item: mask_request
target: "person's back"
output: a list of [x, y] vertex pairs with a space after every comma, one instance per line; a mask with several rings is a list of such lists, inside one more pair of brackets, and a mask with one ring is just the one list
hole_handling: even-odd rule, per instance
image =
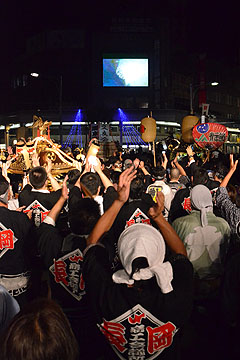
[[[108, 254], [100, 242], [101, 236], [109, 230], [120, 209], [127, 200], [129, 192], [129, 180], [132, 182], [134, 175], [129, 168], [121, 175], [119, 183], [118, 198], [99, 220], [87, 240], [89, 246], [85, 251], [83, 269], [83, 274], [86, 286], [86, 290], [91, 300], [91, 304], [95, 312], [99, 328], [112, 347], [112, 353], [105, 358], [110, 359], [128, 359], [133, 358], [152, 359], [176, 359], [178, 355], [178, 347], [180, 338], [178, 330], [186, 321], [191, 312], [192, 298], [192, 265], [186, 257], [186, 251], [180, 239], [163, 216], [161, 211], [164, 203], [164, 197], [162, 193], [157, 194], [157, 204], [149, 209], [148, 215], [154, 220], [158, 230], [147, 224], [135, 224], [125, 229], [118, 239], [118, 251], [123, 269], [111, 273]], [[165, 262], [165, 241], [173, 252], [173, 259]]]
[[103, 214], [103, 198], [100, 194], [101, 186], [101, 180], [98, 174], [90, 172], [86, 172], [81, 176], [80, 180], [80, 184], [84, 194], [87, 197], [91, 197], [99, 204], [100, 208], [100, 213]]
[[[173, 292], [166, 293], [159, 286], [155, 277], [141, 281], [137, 274], [132, 279], [132, 283], [124, 281], [119, 272], [115, 273], [112, 282], [110, 266], [106, 251], [99, 245], [89, 250], [83, 269], [87, 285], [86, 289], [90, 296], [92, 305], [97, 317], [99, 327], [117, 355], [124, 354], [126, 359], [141, 354], [143, 359], [147, 359], [154, 354], [157, 360], [164, 356], [168, 359], [175, 359], [179, 343], [178, 328], [182, 327], [190, 313], [191, 305], [191, 299], [192, 268], [186, 257], [178, 255], [169, 261], [173, 270]], [[144, 242], [152, 244], [155, 233], [160, 236], [157, 230], [151, 226], [143, 224], [135, 224], [125, 230], [121, 235], [120, 240], [124, 237], [130, 242], [130, 249], [125, 256], [140, 253]], [[144, 272], [141, 266], [149, 268], [151, 265], [142, 265], [142, 261], [135, 263], [136, 257], [132, 264], [132, 273]], [[111, 352], [106, 358], [116, 359]], [[133, 251], [132, 244], [133, 240], [137, 240]], [[152, 246], [152, 252], [156, 253], [156, 247]], [[163, 272], [167, 275], [167, 266]], [[158, 341], [160, 336], [163, 341]], [[104, 297], [98, 296], [104, 293]], [[135, 343], [136, 347], [131, 344]]]
[[[118, 257], [115, 257], [116, 253], [116, 243], [119, 236], [124, 229], [133, 225], [139, 223], [151, 224], [151, 220], [147, 214], [150, 207], [154, 205], [154, 202], [149, 194], [144, 193], [145, 188], [144, 181], [141, 177], [137, 177], [131, 182], [130, 192], [130, 196], [129, 201], [125, 203], [115, 220], [111, 229], [110, 234], [111, 241], [108, 241], [108, 245], [110, 242], [112, 246], [113, 258], [115, 258], [114, 262], [113, 267], [118, 266]], [[113, 190], [113, 195], [111, 201], [112, 202], [108, 202], [108, 206], [110, 206], [116, 198], [117, 194], [117, 190]], [[107, 209], [105, 207], [105, 212]]]
[[33, 221], [36, 226], [39, 226], [59, 198], [61, 194], [61, 190], [53, 191], [50, 192], [47, 188], [47, 182], [48, 176], [53, 183], [54, 179], [52, 177], [43, 167], [39, 166], [34, 168], [30, 170], [29, 175], [29, 179], [30, 183], [25, 186], [19, 195], [19, 206], [25, 206], [24, 213], [33, 210]]
[[155, 180], [156, 181], [149, 185], [146, 192], [151, 195], [155, 202], [156, 196], [158, 191], [162, 191], [164, 195], [164, 216], [167, 220], [168, 218], [169, 212], [171, 205], [171, 203], [174, 197], [174, 193], [172, 191], [171, 187], [165, 182], [166, 176], [166, 171], [164, 167], [160, 166], [161, 167], [153, 168], [151, 172], [152, 176]]
[[176, 168], [172, 168], [169, 175], [170, 181], [166, 184], [171, 187], [173, 194], [175, 195], [176, 192], [181, 189], [186, 188], [186, 186], [182, 183], [179, 180], [181, 176], [181, 175], [180, 171]]
[[30, 268], [31, 256], [34, 251], [34, 245], [31, 241], [31, 223], [27, 216], [21, 212], [9, 210], [7, 207], [7, 203], [9, 187], [8, 182], [2, 177], [0, 177], [0, 228], [1, 234], [0, 245], [0, 284], [6, 288], [12, 296], [14, 296], [20, 304], [26, 300], [25, 298], [29, 284]]
[[[92, 199], [88, 198], [84, 198], [69, 204], [68, 221], [70, 234], [63, 238], [55, 225], [52, 216], [52, 212], [55, 213], [54, 209], [58, 204], [50, 212], [38, 229], [38, 246], [41, 258], [45, 268], [48, 272], [52, 298], [60, 304], [64, 312], [68, 318], [79, 345], [81, 349], [81, 353], [84, 358], [94, 359], [97, 353], [101, 351], [100, 346], [101, 340], [100, 335], [94, 322], [92, 313], [86, 293], [84, 281], [82, 275], [83, 251], [86, 246], [86, 239], [100, 216], [99, 207], [97, 203]], [[90, 346], [92, 341], [99, 345], [94, 347]]]
[[[170, 208], [168, 220], [172, 223], [176, 219], [183, 216], [190, 214], [192, 210], [190, 198], [190, 191], [191, 187], [187, 187], [177, 191], [171, 203], [171, 208]], [[209, 179], [206, 169], [195, 167], [193, 172], [192, 183], [192, 187], [200, 184], [204, 185], [213, 192], [213, 197], [215, 191], [220, 184], [218, 181], [214, 181]], [[217, 209], [214, 206], [214, 213]]]
[[[213, 207], [211, 193], [204, 185], [196, 185], [191, 192], [191, 201], [193, 209], [189, 215], [176, 219], [172, 224], [177, 233], [182, 240], [186, 248], [190, 262], [192, 262], [196, 275], [201, 279], [213, 277], [218, 277], [222, 271], [222, 262], [226, 254], [230, 238], [230, 228], [226, 221], [222, 218], [215, 216], [212, 211]], [[195, 209], [193, 204], [195, 199]]]
[[3, 331], [6, 329], [12, 319], [20, 310], [19, 304], [18, 303], [8, 292], [1, 284], [0, 287], [0, 336], [2, 336]]

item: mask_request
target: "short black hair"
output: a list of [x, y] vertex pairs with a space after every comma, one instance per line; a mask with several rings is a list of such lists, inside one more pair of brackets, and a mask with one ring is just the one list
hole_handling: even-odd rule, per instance
[[83, 185], [89, 193], [93, 196], [97, 194], [99, 186], [101, 186], [101, 180], [98, 174], [97, 173], [87, 172], [86, 173], [82, 175], [80, 180], [80, 184], [84, 184]]
[[114, 184], [118, 184], [120, 175], [121, 175], [121, 172], [117, 171], [112, 171], [111, 175], [111, 179], [113, 183]]
[[216, 166], [215, 174], [219, 179], [223, 180], [227, 174], [228, 173], [228, 169], [225, 165], [221, 164], [217, 167]]
[[68, 215], [68, 219], [71, 231], [75, 234], [82, 235], [86, 235], [90, 234], [96, 223], [100, 217], [100, 213], [99, 204], [94, 200], [89, 198], [85, 198], [75, 202], [70, 206]]
[[148, 261], [146, 257], [139, 257], [135, 258], [132, 262], [132, 273], [130, 274], [130, 278], [132, 278], [134, 274], [135, 273], [139, 271], [141, 269], [149, 267]]
[[5, 177], [1, 174], [0, 175], [0, 195], [1, 195], [5, 194], [9, 187], [9, 184]]
[[193, 186], [195, 186], [200, 184], [205, 185], [209, 179], [209, 177], [206, 169], [198, 167], [197, 166], [193, 173]]
[[145, 189], [144, 181], [141, 177], [137, 177], [133, 179], [130, 186], [130, 198], [133, 199], [141, 199], [142, 195], [143, 194]]
[[158, 166], [160, 167], [156, 167], [152, 168], [151, 172], [152, 176], [156, 179], [163, 179], [166, 173], [166, 169], [162, 166]]
[[75, 184], [76, 182], [79, 178], [81, 174], [81, 172], [77, 169], [73, 169], [74, 170], [70, 170], [68, 173], [68, 183], [71, 184]]
[[29, 175], [29, 180], [34, 189], [39, 189], [43, 187], [47, 179], [47, 174], [46, 170], [41, 165], [30, 170]]

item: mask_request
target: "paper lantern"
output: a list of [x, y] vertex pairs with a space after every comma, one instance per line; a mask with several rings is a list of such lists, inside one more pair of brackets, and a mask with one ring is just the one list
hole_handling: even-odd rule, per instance
[[156, 136], [156, 121], [154, 118], [150, 117], [146, 117], [141, 120], [141, 122], [140, 131], [142, 139], [145, 142], [152, 142], [155, 140]]
[[187, 115], [189, 116], [185, 116], [182, 120], [182, 125], [181, 129], [182, 133], [182, 140], [187, 143], [192, 144], [190, 143], [194, 143], [194, 140], [192, 135], [192, 131], [195, 125], [198, 124], [199, 120], [199, 119], [197, 116], [193, 115]]
[[200, 124], [195, 126], [193, 129], [192, 133], [194, 140], [196, 143], [198, 145], [202, 148], [206, 150], [214, 150], [220, 147], [226, 141], [228, 137], [228, 133], [227, 128], [223, 125], [215, 123], [203, 123], [205, 124]]

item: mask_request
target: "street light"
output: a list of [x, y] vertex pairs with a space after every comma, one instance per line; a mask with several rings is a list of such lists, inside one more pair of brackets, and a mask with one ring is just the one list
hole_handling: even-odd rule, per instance
[[30, 74], [32, 77], [39, 77], [39, 74], [34, 72]]
[[[59, 78], [59, 109], [58, 107], [59, 115], [59, 121], [60, 125], [59, 127], [60, 143], [62, 146], [63, 142], [63, 132], [62, 115], [62, 85], [63, 81], [62, 79], [62, 75], [60, 75]], [[39, 73], [33, 72], [29, 74], [32, 75], [30, 76], [37, 78], [40, 76]]]
[[[195, 113], [193, 111], [193, 101], [197, 92], [202, 86], [202, 84], [193, 84], [191, 83], [189, 87], [190, 95], [190, 114], [191, 114]], [[205, 84], [204, 88], [205, 87], [209, 85], [214, 86], [216, 86], [220, 84], [217, 82], [212, 82]]]

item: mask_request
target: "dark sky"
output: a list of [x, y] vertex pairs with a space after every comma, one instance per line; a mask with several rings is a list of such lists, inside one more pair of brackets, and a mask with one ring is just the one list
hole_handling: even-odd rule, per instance
[[21, 51], [22, 40], [33, 34], [47, 29], [62, 28], [69, 26], [75, 27], [82, 26], [91, 26], [97, 29], [106, 20], [114, 16], [125, 16], [129, 15], [140, 16], [152, 16], [156, 19], [163, 17], [171, 17], [179, 20], [179, 16], [184, 17], [187, 24], [188, 44], [189, 51], [200, 52], [204, 51], [216, 57], [227, 58], [231, 58], [236, 55], [240, 37], [238, 8], [233, 6], [230, 1], [221, 2], [213, 0], [204, 0], [200, 1], [190, 0], [167, 0], [163, 1], [159, 0], [115, 0], [110, 2], [104, 0], [74, 1], [50, 0], [34, 1], [7, 0], [1, 1], [0, 10], [0, 38], [2, 53], [0, 61], [6, 64], [16, 51]]
[[193, 1], [189, 2], [188, 13], [189, 19], [189, 38], [195, 49], [205, 49], [210, 54], [214, 54], [218, 59], [231, 57], [236, 54], [239, 47], [240, 32], [239, 27], [239, 10], [237, 6], [234, 6], [232, 1], [226, 1], [222, 2], [218, 1]]

